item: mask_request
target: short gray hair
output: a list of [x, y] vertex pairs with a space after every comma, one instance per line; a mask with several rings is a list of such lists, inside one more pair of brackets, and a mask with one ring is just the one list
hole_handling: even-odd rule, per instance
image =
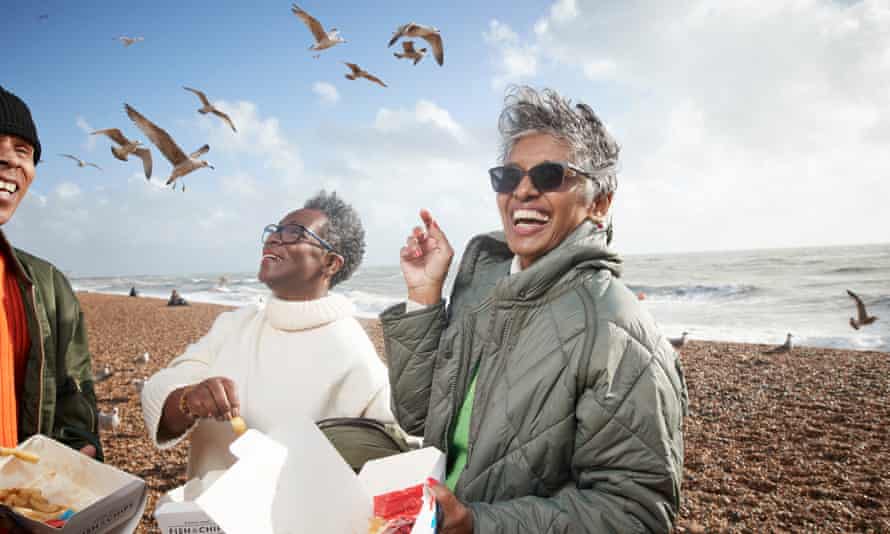
[[585, 180], [585, 196], [589, 202], [602, 195], [613, 193], [617, 187], [617, 170], [620, 147], [591, 108], [582, 102], [574, 106], [571, 101], [551, 89], [536, 90], [528, 86], [512, 86], [507, 89], [498, 127], [501, 138], [501, 161], [505, 162], [519, 139], [532, 133], [548, 134], [567, 143], [570, 148], [570, 162], [590, 174], [593, 180]]
[[321, 190], [313, 197], [306, 201], [303, 209], [312, 209], [320, 211], [326, 215], [328, 222], [321, 236], [344, 258], [344, 265], [331, 279], [330, 286], [332, 287], [348, 279], [357, 269], [361, 263], [366, 247], [364, 229], [358, 214], [353, 207], [345, 202], [334, 192], [328, 194], [325, 190]]

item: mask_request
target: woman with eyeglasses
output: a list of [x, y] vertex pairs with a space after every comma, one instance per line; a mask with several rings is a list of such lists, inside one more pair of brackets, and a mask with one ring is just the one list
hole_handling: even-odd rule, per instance
[[229, 419], [241, 415], [249, 427], [268, 432], [274, 426], [303, 415], [315, 422], [332, 417], [368, 417], [384, 422], [393, 422], [387, 373], [363, 327], [356, 321], [351, 301], [329, 290], [350, 277], [360, 264], [365, 248], [364, 230], [356, 211], [335, 194], [321, 192], [301, 208], [286, 215], [279, 223], [264, 227], [258, 277], [272, 292], [263, 305], [250, 305], [220, 315], [207, 334], [145, 383], [142, 393], [142, 406], [147, 431], [159, 448], [170, 448], [190, 434], [188, 478], [202, 477], [229, 468], [235, 460], [227, 448], [235, 438]]
[[589, 106], [573, 104], [553, 91], [520, 87], [509, 90], [499, 123], [503, 151], [501, 164], [488, 172], [503, 230], [474, 237], [464, 252], [448, 304], [441, 294], [454, 253], [444, 232], [428, 211], [420, 210], [424, 227], [414, 227], [400, 253], [400, 262], [409, 299], [381, 314], [393, 393], [393, 410], [401, 427], [447, 453], [447, 481], [434, 487], [440, 510], [440, 533], [491, 533], [670, 532], [679, 510], [683, 457], [682, 422], [688, 398], [678, 356], [630, 290], [620, 281], [621, 259], [608, 245], [619, 147]]

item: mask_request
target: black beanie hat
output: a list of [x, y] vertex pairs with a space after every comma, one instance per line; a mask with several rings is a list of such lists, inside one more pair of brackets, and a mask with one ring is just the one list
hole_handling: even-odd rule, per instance
[[29, 142], [34, 148], [33, 155], [35, 166], [40, 159], [41, 148], [36, 128], [28, 106], [18, 97], [0, 86], [0, 134], [8, 134], [15, 135]]

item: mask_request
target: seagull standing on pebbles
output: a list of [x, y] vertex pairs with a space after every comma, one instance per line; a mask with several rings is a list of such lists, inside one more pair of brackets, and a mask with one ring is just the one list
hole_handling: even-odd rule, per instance
[[144, 39], [142, 36], [136, 37], [120, 36], [115, 39], [120, 41], [126, 47], [130, 46], [137, 42], [143, 41]]
[[861, 298], [855, 293], [848, 289], [847, 292], [850, 297], [855, 301], [857, 308], [857, 318], [850, 317], [849, 323], [856, 331], [862, 326], [871, 324], [877, 320], [878, 316], [869, 316], [865, 306]]
[[410, 40], [402, 41], [403, 53], [394, 52], [394, 56], [399, 59], [413, 59], [413, 64], [415, 65], [422, 60], [427, 52], [427, 48], [421, 48], [418, 50], [414, 48], [414, 42]]
[[793, 337], [791, 333], [788, 333], [784, 344], [769, 350], [763, 352], [763, 354], [770, 354], [789, 353], [793, 350], [792, 337]]
[[97, 165], [93, 163], [84, 161], [76, 156], [69, 154], [60, 154], [60, 156], [68, 158], [73, 160], [77, 162], [79, 168], [81, 168], [89, 166], [94, 167], [102, 171], [102, 168]]
[[318, 51], [330, 48], [340, 43], [345, 43], [346, 41], [340, 37], [337, 28], [332, 28], [326, 32], [319, 21], [300, 8], [296, 4], [292, 4], [291, 12], [295, 15], [306, 25], [313, 35], [316, 43], [309, 47], [309, 50]]
[[142, 160], [146, 179], [150, 179], [152, 171], [152, 164], [151, 153], [149, 149], [141, 146], [141, 142], [137, 141], [133, 141], [125, 137], [120, 129], [112, 128], [94, 131], [90, 135], [105, 135], [120, 146], [112, 146], [111, 151], [114, 157], [122, 161], [128, 161], [128, 156], [132, 154], [138, 157]]
[[388, 45], [391, 47], [400, 37], [412, 37], [421, 38], [428, 42], [432, 48], [433, 54], [438, 64], [442, 66], [444, 62], [444, 51], [442, 38], [439, 30], [433, 27], [417, 24], [412, 22], [407, 24], [400, 26], [393, 35]]
[[131, 383], [136, 390], [141, 393], [144, 387], [145, 382], [146, 382], [148, 377], [144, 376], [141, 378], [135, 378], [131, 380]]
[[172, 172], [165, 185], [175, 184], [176, 180], [200, 168], [206, 167], [215, 168], [206, 161], [198, 158], [209, 151], [210, 147], [206, 144], [190, 155], [186, 155], [167, 132], [150, 121], [129, 105], [125, 104], [126, 112], [130, 118], [170, 162], [173, 166]]
[[105, 413], [101, 411], [98, 414], [98, 421], [100, 430], [112, 431], [116, 433], [117, 429], [120, 425], [121, 421], [118, 408], [114, 407], [110, 413]]
[[358, 78], [363, 78], [367, 79], [372, 82], [379, 84], [383, 87], [387, 87], [387, 85], [381, 80], [375, 76], [360, 68], [357, 64], [347, 62], [343, 62], [351, 69], [352, 72], [344, 75], [348, 80], [355, 80]]
[[106, 380], [112, 376], [113, 372], [110, 366], [106, 365], [96, 373], [95, 377], [95, 381], [98, 382]]
[[196, 89], [188, 87], [183, 87], [184, 89], [197, 95], [202, 103], [202, 107], [197, 110], [199, 113], [204, 114], [211, 113], [221, 118], [226, 122], [233, 132], [238, 132], [233, 122], [229, 116], [211, 104], [205, 93]]
[[680, 348], [684, 346], [687, 342], [688, 332], [684, 331], [680, 338], [669, 338], [670, 344], [675, 348]]

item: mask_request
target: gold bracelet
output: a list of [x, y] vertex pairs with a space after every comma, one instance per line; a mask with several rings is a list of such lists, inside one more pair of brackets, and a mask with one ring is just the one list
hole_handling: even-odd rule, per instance
[[193, 386], [187, 386], [183, 391], [180, 397], [178, 405], [180, 412], [190, 418], [195, 419], [196, 415], [192, 413], [187, 404], [186, 399], [186, 395], [192, 391], [197, 386], [191, 385]]

